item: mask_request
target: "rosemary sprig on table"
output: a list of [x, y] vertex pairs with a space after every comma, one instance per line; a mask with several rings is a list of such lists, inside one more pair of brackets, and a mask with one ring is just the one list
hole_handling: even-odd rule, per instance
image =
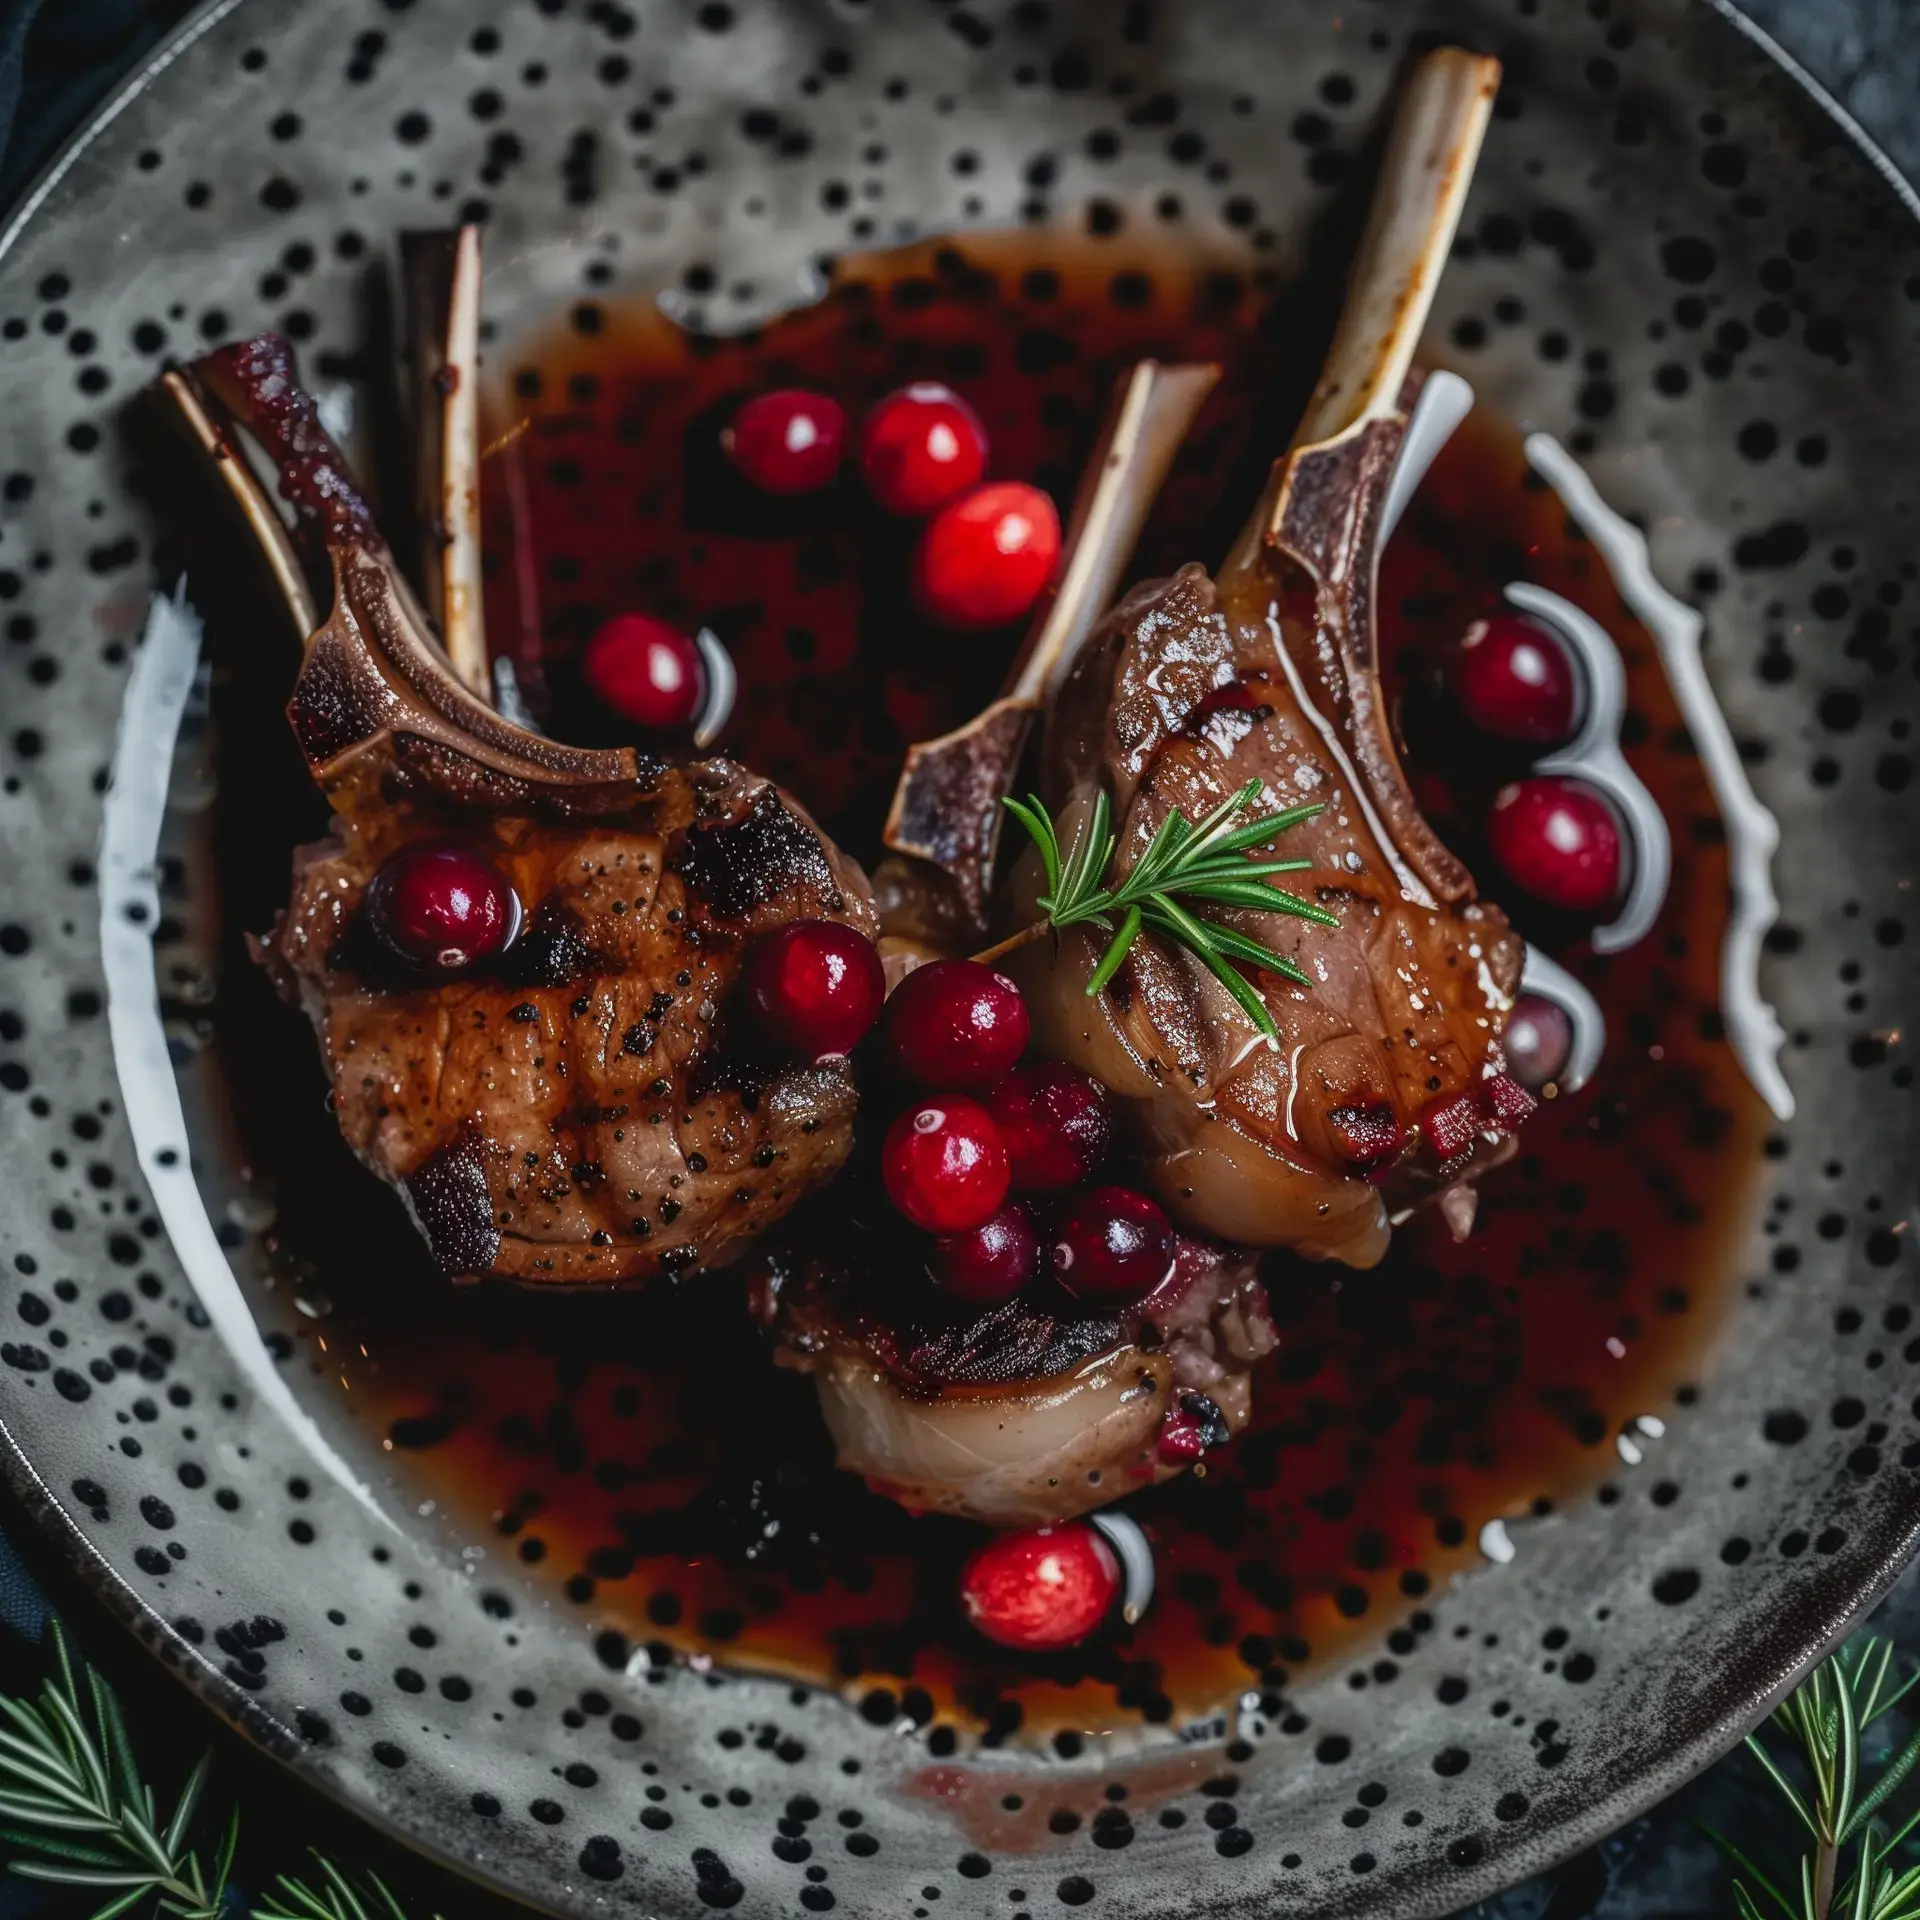
[[1809, 1844], [1800, 1861], [1794, 1898], [1720, 1833], [1702, 1828], [1746, 1877], [1735, 1882], [1735, 1899], [1741, 1920], [1920, 1920], [1920, 1866], [1900, 1867], [1895, 1855], [1920, 1823], [1919, 1809], [1885, 1832], [1879, 1824], [1889, 1801], [1920, 1763], [1920, 1731], [1883, 1756], [1878, 1775], [1869, 1780], [1866, 1736], [1872, 1725], [1920, 1683], [1920, 1674], [1895, 1677], [1891, 1642], [1871, 1637], [1844, 1647], [1815, 1670], [1773, 1714], [1770, 1721], [1790, 1736], [1806, 1783], [1804, 1789], [1790, 1777], [1788, 1759], [1774, 1755], [1755, 1732], [1745, 1743], [1806, 1833]]
[[[156, 1794], [142, 1775], [117, 1697], [96, 1670], [74, 1661], [56, 1621], [50, 1632], [54, 1670], [35, 1700], [0, 1697], [0, 1855], [13, 1873], [104, 1900], [91, 1908], [92, 1920], [109, 1920], [138, 1911], [190, 1920], [225, 1920], [235, 1911], [228, 1886], [239, 1835], [238, 1811], [231, 1815], [210, 1858], [189, 1840], [210, 1771], [211, 1755], [204, 1755], [189, 1775], [163, 1824]], [[316, 1853], [321, 1880], [318, 1890], [284, 1875], [267, 1901], [251, 1908], [252, 1920], [408, 1920], [404, 1911], [382, 1882], [370, 1877], [371, 1896], [360, 1890], [332, 1863]]]
[[1110, 981], [1144, 928], [1189, 949], [1218, 978], [1270, 1043], [1278, 1039], [1276, 1025], [1261, 996], [1232, 962], [1258, 966], [1303, 986], [1312, 984], [1296, 963], [1229, 927], [1198, 917], [1188, 902], [1293, 915], [1325, 925], [1338, 925], [1336, 915], [1268, 882], [1270, 876], [1310, 868], [1309, 860], [1249, 859], [1245, 855], [1322, 812], [1321, 803], [1304, 804], [1232, 825], [1261, 792], [1258, 779], [1250, 781], [1197, 824], [1171, 809], [1146, 849], [1117, 884], [1107, 884], [1116, 848], [1108, 796], [1100, 791], [1084, 829], [1064, 857], [1053, 821], [1039, 798], [1002, 801], [1036, 843], [1045, 867], [1047, 890], [1038, 899], [1048, 928], [1093, 924], [1111, 938], [1084, 991], [1094, 996]]

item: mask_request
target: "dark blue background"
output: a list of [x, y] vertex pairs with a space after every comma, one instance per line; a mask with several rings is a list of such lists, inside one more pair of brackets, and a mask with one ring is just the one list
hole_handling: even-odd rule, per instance
[[[254, 1887], [319, 1844], [347, 1863], [374, 1867], [392, 1882], [420, 1920], [437, 1909], [477, 1920], [518, 1912], [421, 1868], [276, 1770], [266, 1768], [118, 1632], [64, 1570], [52, 1564], [31, 1526], [8, 1502], [0, 1501], [0, 1688], [21, 1692], [36, 1684], [39, 1639], [50, 1595], [86, 1650], [128, 1695], [142, 1749], [169, 1788], [211, 1743], [222, 1759], [212, 1798], [222, 1809], [237, 1792], [244, 1807], [243, 1883]], [[1732, 1913], [1728, 1875], [1694, 1823], [1703, 1820], [1733, 1835], [1758, 1858], [1771, 1863], [1790, 1834], [1751, 1765], [1736, 1755], [1655, 1812], [1553, 1872], [1472, 1910], [1473, 1920], [1635, 1920]], [[0, 0], [0, 209], [12, 204], [90, 107], [189, 9], [184, 0]], [[1846, 104], [1911, 176], [1920, 164], [1920, 0], [1753, 0], [1746, 10]], [[1876, 1623], [1920, 1654], [1920, 1578], [1908, 1577]], [[88, 1910], [15, 1880], [0, 1880], [0, 1919]]]

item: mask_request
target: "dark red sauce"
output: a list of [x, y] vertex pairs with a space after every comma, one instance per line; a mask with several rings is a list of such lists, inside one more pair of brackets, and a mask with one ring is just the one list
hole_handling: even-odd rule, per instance
[[[1759, 1183], [1764, 1113], [1724, 1040], [1714, 1004], [1728, 865], [1710, 792], [1646, 635], [1552, 497], [1528, 482], [1515, 436], [1476, 418], [1446, 451], [1385, 560], [1386, 653], [1414, 709], [1435, 649], [1487, 608], [1504, 579], [1533, 579], [1584, 606], [1618, 639], [1629, 669], [1628, 753], [1674, 827], [1674, 881], [1656, 931], [1628, 953], [1597, 960], [1571, 929], [1518, 914], [1601, 998], [1612, 1040], [1595, 1084], [1534, 1116], [1515, 1161], [1486, 1180], [1476, 1233], [1457, 1247], [1431, 1212], [1402, 1229], [1385, 1264], [1366, 1274], [1275, 1257], [1268, 1279], [1283, 1346], [1257, 1383], [1255, 1428], [1206, 1467], [1130, 1504], [1157, 1542], [1160, 1595], [1140, 1625], [1047, 1660], [999, 1653], [960, 1626], [953, 1582], [978, 1529], [904, 1514], [834, 1469], [805, 1381], [773, 1370], [727, 1276], [646, 1300], [532, 1298], [439, 1288], [396, 1207], [348, 1161], [320, 1105], [321, 1077], [304, 1024], [240, 979], [220, 1017], [248, 1153], [280, 1182], [279, 1259], [322, 1278], [338, 1305], [308, 1336], [349, 1407], [385, 1437], [408, 1503], [431, 1500], [489, 1555], [563, 1595], [615, 1655], [638, 1643], [850, 1690], [877, 1720], [900, 1712], [1005, 1736], [1188, 1720], [1330, 1657], [1383, 1685], [1429, 1594], [1479, 1556], [1482, 1527], [1601, 1490], [1635, 1416], [1668, 1418], [1706, 1362]], [[934, 635], [904, 594], [907, 531], [862, 504], [852, 480], [820, 497], [770, 502], [746, 495], [715, 453], [715, 433], [739, 395], [773, 385], [818, 384], [857, 410], [909, 377], [944, 378], [978, 408], [992, 437], [991, 475], [1035, 478], [1066, 503], [1112, 382], [1140, 353], [1225, 359], [1230, 371], [1148, 537], [1140, 571], [1219, 555], [1293, 418], [1271, 370], [1313, 371], [1266, 312], [1269, 292], [1217, 263], [1058, 252], [1029, 236], [845, 264], [826, 300], [745, 340], [689, 340], [651, 309], [594, 306], [508, 354], [489, 438], [525, 428], [487, 463], [488, 625], [564, 737], [618, 738], [575, 682], [575, 655], [603, 616], [629, 608], [718, 631], [741, 671], [730, 750], [789, 786], [856, 852], [869, 857], [905, 742], [952, 726], [995, 690], [1015, 635]], [[262, 924], [311, 803], [272, 823], [229, 823], [227, 872], [265, 873], [227, 903], [229, 924]], [[1474, 827], [1476, 792], [1430, 724], [1416, 769], [1440, 826], [1487, 878]]]

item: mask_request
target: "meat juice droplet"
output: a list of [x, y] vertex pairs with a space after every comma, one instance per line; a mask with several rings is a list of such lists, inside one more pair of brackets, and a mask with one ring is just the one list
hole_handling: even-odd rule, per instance
[[[1612, 1032], [1651, 1022], [1665, 1059], [1619, 1048], [1581, 1094], [1551, 1101], [1528, 1126], [1522, 1158], [1485, 1182], [1474, 1238], [1456, 1248], [1437, 1215], [1420, 1216], [1371, 1273], [1334, 1272], [1276, 1256], [1268, 1271], [1284, 1366], [1262, 1370], [1251, 1431], [1208, 1456], [1209, 1487], [1231, 1486], [1246, 1518], [1232, 1537], [1203, 1534], [1180, 1480], [1131, 1502], [1158, 1542], [1159, 1599], [1135, 1629], [1128, 1661], [1153, 1663], [1173, 1726], [1259, 1683], [1260, 1670], [1367, 1646], [1477, 1552], [1487, 1522], [1588, 1492], [1615, 1458], [1611, 1436], [1637, 1414], [1666, 1416], [1711, 1338], [1757, 1189], [1764, 1116], [1723, 1042], [1709, 1037], [1727, 885], [1724, 846], [1686, 834], [1660, 925], [1596, 980]], [[531, 588], [508, 566], [488, 573], [488, 625], [500, 647], [542, 668], [560, 738], [608, 738], [609, 719], [580, 685], [578, 648], [647, 581], [647, 614], [721, 625], [743, 689], [726, 745], [787, 788], [855, 854], [871, 854], [904, 746], [961, 722], [998, 689], [1013, 636], [940, 636], [913, 611], [906, 578], [916, 523], [857, 518], [830, 500], [755, 494], [718, 452], [717, 435], [744, 396], [794, 383], [831, 391], [853, 420], [899, 383], [901, 364], [937, 366], [986, 424], [996, 477], [1076, 475], [1117, 371], [1141, 353], [1225, 361], [1201, 456], [1177, 470], [1137, 564], [1143, 575], [1223, 550], [1277, 443], [1261, 441], [1260, 300], [1224, 298], [1215, 276], [1238, 263], [1097, 249], [1035, 233], [842, 263], [835, 299], [696, 352], [652, 307], [606, 305], [604, 327], [506, 342], [495, 362], [527, 389], [494, 406], [489, 440], [527, 414], [518, 452], [538, 568]], [[496, 1560], [589, 1601], [597, 1627], [854, 1693], [902, 1687], [896, 1672], [847, 1675], [840, 1650], [897, 1647], [923, 1591], [954, 1592], [977, 1531], [929, 1531], [831, 1465], [806, 1381], [773, 1367], [728, 1289], [677, 1288], [639, 1310], [631, 1301], [447, 1295], [403, 1224], [368, 1232], [372, 1195], [323, 1110], [306, 1026], [250, 979], [223, 993], [216, 1043], [237, 1087], [246, 1159], [278, 1181], [284, 1257], [323, 1273], [341, 1303], [322, 1333], [348, 1416], [368, 1420], [407, 1496], [432, 1501]], [[1526, 491], [1517, 437], [1475, 419], [1443, 454], [1383, 560], [1383, 654], [1413, 681], [1497, 601], [1506, 553], [1628, 641], [1629, 702], [1660, 740], [1680, 721], [1645, 637], [1629, 625], [1549, 496]], [[311, 797], [266, 750], [283, 747], [269, 688], [250, 731], [220, 730], [234, 790], [271, 796], [225, 834], [235, 928], [268, 923]], [[986, 1683], [1022, 1706], [1024, 1736], [1138, 1716], [1098, 1680], [1045, 1686], [964, 1631], [913, 1628], [913, 1684], [951, 1721]], [[1714, 813], [1698, 763], [1662, 753], [1641, 767], [1672, 820]], [[488, 549], [513, 551], [506, 465], [487, 463]], [[1639, 1116], [1629, 1138], [1592, 1140], [1584, 1121], [1606, 1099]], [[1433, 761], [1471, 818], [1477, 768]], [[1119, 273], [1148, 276], [1143, 305], [1109, 297]], [[1459, 848], [1497, 899], [1493, 863], [1463, 839]], [[1552, 1223], [1551, 1285], [1529, 1275]], [[1098, 1179], [1128, 1178], [1118, 1153]]]

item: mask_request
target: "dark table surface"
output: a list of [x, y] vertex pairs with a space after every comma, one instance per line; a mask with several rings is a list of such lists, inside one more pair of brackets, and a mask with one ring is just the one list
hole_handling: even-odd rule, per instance
[[[483, 1920], [517, 1911], [421, 1867], [288, 1778], [260, 1764], [105, 1619], [8, 1504], [0, 1503], [0, 1689], [23, 1690], [35, 1683], [39, 1640], [49, 1603], [62, 1613], [85, 1650], [127, 1695], [143, 1750], [158, 1774], [175, 1779], [208, 1744], [219, 1756], [213, 1800], [239, 1799], [244, 1811], [241, 1883], [253, 1887], [315, 1846], [384, 1875], [418, 1917], [437, 1912]], [[1778, 1858], [1778, 1803], [1759, 1783], [1756, 1769], [1736, 1754], [1655, 1811], [1557, 1869], [1470, 1911], [1474, 1920], [1626, 1920], [1733, 1913], [1729, 1876], [1698, 1823], [1722, 1829], [1765, 1862]], [[183, 0], [0, 0], [0, 208], [13, 202], [92, 104], [190, 8]], [[1748, 0], [1744, 10], [1846, 107], [1910, 177], [1920, 174], [1920, 0]], [[1875, 1620], [1877, 1627], [1920, 1656], [1919, 1571], [1903, 1580]], [[0, 1920], [88, 1910], [17, 1881], [0, 1881]]]

